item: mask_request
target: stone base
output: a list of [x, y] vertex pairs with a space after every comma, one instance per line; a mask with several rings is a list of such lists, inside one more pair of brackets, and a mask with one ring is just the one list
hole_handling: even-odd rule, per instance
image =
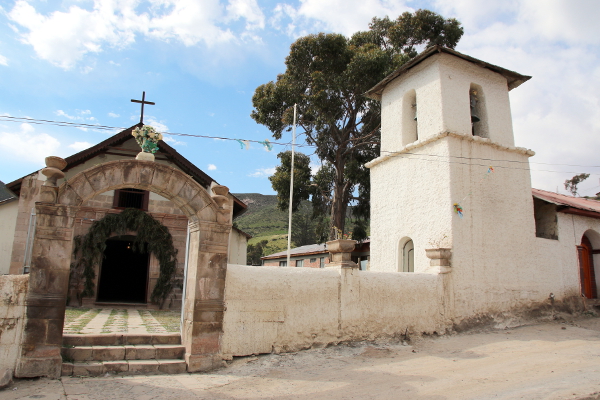
[[62, 359], [59, 355], [58, 357], [36, 358], [22, 357], [18, 364], [17, 369], [15, 372], [15, 377], [20, 378], [47, 377], [57, 379], [61, 376], [62, 370]]
[[221, 368], [226, 366], [226, 362], [221, 359], [223, 358], [219, 355], [194, 355], [186, 354], [185, 359], [187, 366], [187, 371], [191, 373], [192, 372], [198, 372], [214, 370], [214, 369]]
[[136, 159], [136, 160], [145, 161], [155, 161], [155, 155], [151, 153], [141, 152], [137, 154]]

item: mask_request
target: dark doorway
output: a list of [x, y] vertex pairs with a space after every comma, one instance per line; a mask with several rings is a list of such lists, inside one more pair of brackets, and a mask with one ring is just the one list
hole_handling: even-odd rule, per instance
[[149, 257], [148, 253], [142, 253], [133, 251], [133, 236], [122, 236], [113, 238], [107, 240], [104, 255], [104, 259], [100, 271], [97, 301], [101, 302], [140, 303], [146, 303]]

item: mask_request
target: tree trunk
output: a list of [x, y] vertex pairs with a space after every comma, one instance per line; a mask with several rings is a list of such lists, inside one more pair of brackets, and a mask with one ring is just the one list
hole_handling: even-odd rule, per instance
[[341, 234], [344, 234], [347, 205], [348, 201], [346, 191], [346, 184], [344, 176], [345, 161], [340, 153], [335, 166], [336, 170], [331, 208], [331, 219], [330, 240], [336, 239], [336, 230]]

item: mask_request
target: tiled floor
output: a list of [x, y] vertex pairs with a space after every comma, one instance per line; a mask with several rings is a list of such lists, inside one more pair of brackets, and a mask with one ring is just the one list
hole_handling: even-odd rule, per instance
[[102, 333], [126, 333], [135, 334], [158, 333], [167, 333], [167, 330], [154, 318], [150, 312], [146, 310], [126, 309], [91, 309], [73, 320], [65, 323], [63, 333], [97, 334]]

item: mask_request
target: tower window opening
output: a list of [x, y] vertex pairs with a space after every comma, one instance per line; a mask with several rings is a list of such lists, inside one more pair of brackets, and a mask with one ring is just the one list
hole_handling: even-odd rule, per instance
[[113, 202], [113, 208], [134, 208], [139, 209], [147, 211], [148, 207], [149, 193], [150, 192], [142, 190], [130, 188], [115, 190]]
[[418, 140], [418, 112], [419, 110], [416, 96], [416, 92], [414, 89], [407, 92], [404, 96], [402, 104], [403, 104], [402, 117], [402, 146], [405, 146], [417, 140]]
[[487, 119], [487, 112], [485, 102], [485, 97], [482, 89], [479, 85], [472, 83], [469, 90], [469, 100], [471, 124], [471, 134], [474, 136], [478, 136], [486, 138], [489, 138], [489, 133]]

